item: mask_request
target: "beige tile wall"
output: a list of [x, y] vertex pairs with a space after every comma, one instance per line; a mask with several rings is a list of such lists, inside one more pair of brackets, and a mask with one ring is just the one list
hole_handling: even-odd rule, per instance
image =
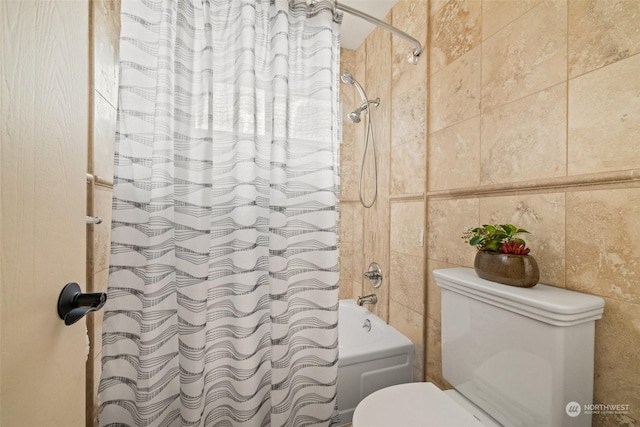
[[[380, 96], [380, 106], [372, 109], [378, 171], [378, 194], [376, 204], [370, 209], [363, 208], [358, 199], [358, 183], [365, 137], [366, 121], [356, 124], [347, 119], [343, 119], [343, 140], [341, 155], [341, 298], [354, 298], [375, 292], [379, 298], [378, 304], [367, 307], [409, 337], [415, 344], [414, 378], [419, 381], [424, 379], [424, 294], [425, 252], [423, 240], [425, 221], [426, 143], [427, 61], [423, 58], [416, 67], [405, 61], [412, 46], [377, 28], [357, 51], [342, 50], [342, 71], [350, 71], [363, 86], [370, 100]], [[425, 45], [427, 37], [427, 3], [423, 1], [400, 1], [385, 20], [398, 27], [404, 28]], [[381, 288], [373, 289], [368, 282], [362, 280], [362, 273], [374, 260], [383, 268], [384, 280]], [[343, 84], [341, 88], [341, 103], [344, 117], [361, 103], [360, 97], [353, 89]], [[368, 157], [363, 188], [365, 200], [369, 202], [373, 187], [373, 176]]]
[[[390, 103], [388, 141], [380, 140], [390, 156], [389, 173], [380, 180], [388, 206], [379, 208], [375, 215], [356, 207], [358, 154], [343, 164], [342, 212], [348, 211], [350, 224], [365, 223], [359, 243], [352, 233], [348, 241], [354, 243], [343, 256], [355, 269], [341, 285], [341, 295], [354, 297], [372, 291], [359, 280], [372, 252], [388, 258], [389, 265], [388, 292], [379, 311], [392, 324], [426, 349], [425, 363], [415, 369], [444, 388], [450, 387], [442, 377], [440, 350], [440, 294], [431, 274], [432, 269], [473, 265], [474, 251], [459, 238], [464, 229], [485, 222], [513, 222], [533, 232], [527, 240], [541, 268], [542, 282], [604, 297], [606, 303], [604, 318], [596, 323], [595, 402], [610, 404], [629, 404], [629, 414], [594, 416], [595, 426], [640, 425], [640, 243], [640, 73], [640, 1], [626, 0], [400, 0], [386, 19], [426, 43], [428, 29], [429, 51], [415, 68], [401, 60], [410, 47], [395, 37], [383, 44], [377, 31], [352, 56], [357, 77], [369, 95]], [[347, 134], [354, 154], [364, 139], [362, 124]], [[342, 101], [345, 113], [360, 102], [353, 93]], [[422, 217], [426, 226], [425, 248], [416, 243]], [[383, 80], [391, 74], [390, 102]], [[363, 251], [364, 259], [354, 259]]]
[[[629, 414], [594, 417], [594, 425], [640, 425], [640, 248], [636, 236], [640, 235], [640, 79], [640, 25], [640, 2], [599, 0], [540, 1], [512, 0], [476, 0], [474, 6], [460, 7], [465, 1], [432, 2], [430, 29], [434, 30], [454, 21], [447, 39], [431, 52], [432, 70], [430, 109], [428, 208], [428, 270], [457, 266], [472, 266], [474, 251], [458, 238], [465, 227], [488, 222], [512, 222], [533, 232], [526, 238], [541, 268], [541, 282], [605, 297], [605, 317], [596, 323], [595, 400], [603, 404], [629, 404]], [[447, 388], [441, 372], [439, 291], [429, 272], [427, 279], [427, 378]], [[432, 32], [431, 46], [443, 36]], [[481, 8], [481, 18], [475, 18], [474, 7]], [[466, 41], [463, 46], [450, 41]]]
[[[379, 107], [372, 107], [370, 118], [373, 122], [373, 133], [376, 144], [377, 178], [377, 196], [375, 204], [370, 208], [364, 210], [364, 226], [363, 243], [364, 267], [375, 261], [381, 266], [383, 272], [389, 273], [390, 258], [389, 247], [389, 226], [390, 222], [389, 213], [389, 195], [391, 145], [391, 124], [390, 120], [391, 104], [391, 38], [389, 33], [377, 28], [368, 38], [365, 44], [366, 59], [365, 63], [366, 77], [363, 83], [367, 96], [371, 99], [379, 97], [381, 101]], [[374, 291], [369, 282], [365, 281], [363, 285], [363, 294], [376, 293], [380, 302], [369, 308], [381, 318], [387, 320], [389, 316], [389, 286], [382, 286]], [[375, 182], [372, 168], [365, 168], [365, 175], [363, 187], [365, 194], [370, 194]], [[363, 147], [364, 139], [355, 142]], [[365, 197], [365, 201], [371, 200]], [[357, 104], [362, 101], [358, 99]]]
[[[90, 292], [106, 292], [108, 274], [111, 226], [111, 208], [114, 146], [115, 141], [118, 81], [118, 58], [120, 23], [120, 0], [92, 0], [90, 25], [91, 39], [91, 101], [92, 107], [91, 122], [92, 132], [89, 143], [88, 173], [95, 177], [88, 185], [87, 197], [88, 215], [99, 216], [104, 220], [100, 225], [87, 226], [87, 287]], [[97, 391], [101, 368], [101, 328], [103, 311], [98, 311], [87, 317], [90, 345], [89, 356], [87, 360], [87, 371], [86, 426], [97, 426]]]

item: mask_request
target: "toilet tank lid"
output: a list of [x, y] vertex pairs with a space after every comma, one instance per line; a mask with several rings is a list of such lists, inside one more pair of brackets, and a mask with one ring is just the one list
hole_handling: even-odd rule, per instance
[[604, 308], [604, 300], [599, 297], [542, 284], [538, 284], [530, 288], [522, 288], [505, 285], [483, 279], [477, 276], [474, 270], [469, 268], [452, 268], [433, 271], [436, 282], [440, 287], [495, 306], [557, 326], [569, 326], [594, 320], [601, 319]]

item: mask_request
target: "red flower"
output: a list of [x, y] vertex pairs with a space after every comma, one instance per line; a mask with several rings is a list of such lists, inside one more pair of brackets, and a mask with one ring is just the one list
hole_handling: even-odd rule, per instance
[[505, 241], [502, 245], [499, 250], [501, 253], [508, 254], [523, 255], [527, 255], [530, 251], [530, 249], [526, 248], [525, 244], [514, 240], [509, 241]]

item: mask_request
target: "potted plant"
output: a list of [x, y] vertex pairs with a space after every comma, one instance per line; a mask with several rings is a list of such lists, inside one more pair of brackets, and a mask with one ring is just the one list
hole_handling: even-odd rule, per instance
[[484, 225], [480, 227], [472, 228], [463, 233], [462, 238], [465, 242], [478, 249], [474, 263], [474, 268], [479, 277], [507, 285], [522, 287], [531, 287], [537, 284], [539, 279], [539, 270], [535, 258], [529, 254], [530, 250], [523, 239], [515, 236], [529, 231], [510, 224]]

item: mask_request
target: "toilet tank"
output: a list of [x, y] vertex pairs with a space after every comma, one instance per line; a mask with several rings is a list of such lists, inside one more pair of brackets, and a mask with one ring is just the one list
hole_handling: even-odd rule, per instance
[[441, 289], [442, 307], [442, 354], [444, 378], [462, 394], [505, 426], [591, 426], [591, 415], [584, 410], [584, 405], [593, 403], [594, 322], [602, 317], [604, 302], [602, 298], [540, 284], [530, 288], [520, 288], [500, 284], [479, 278], [471, 268], [454, 268], [434, 271], [435, 280]]

